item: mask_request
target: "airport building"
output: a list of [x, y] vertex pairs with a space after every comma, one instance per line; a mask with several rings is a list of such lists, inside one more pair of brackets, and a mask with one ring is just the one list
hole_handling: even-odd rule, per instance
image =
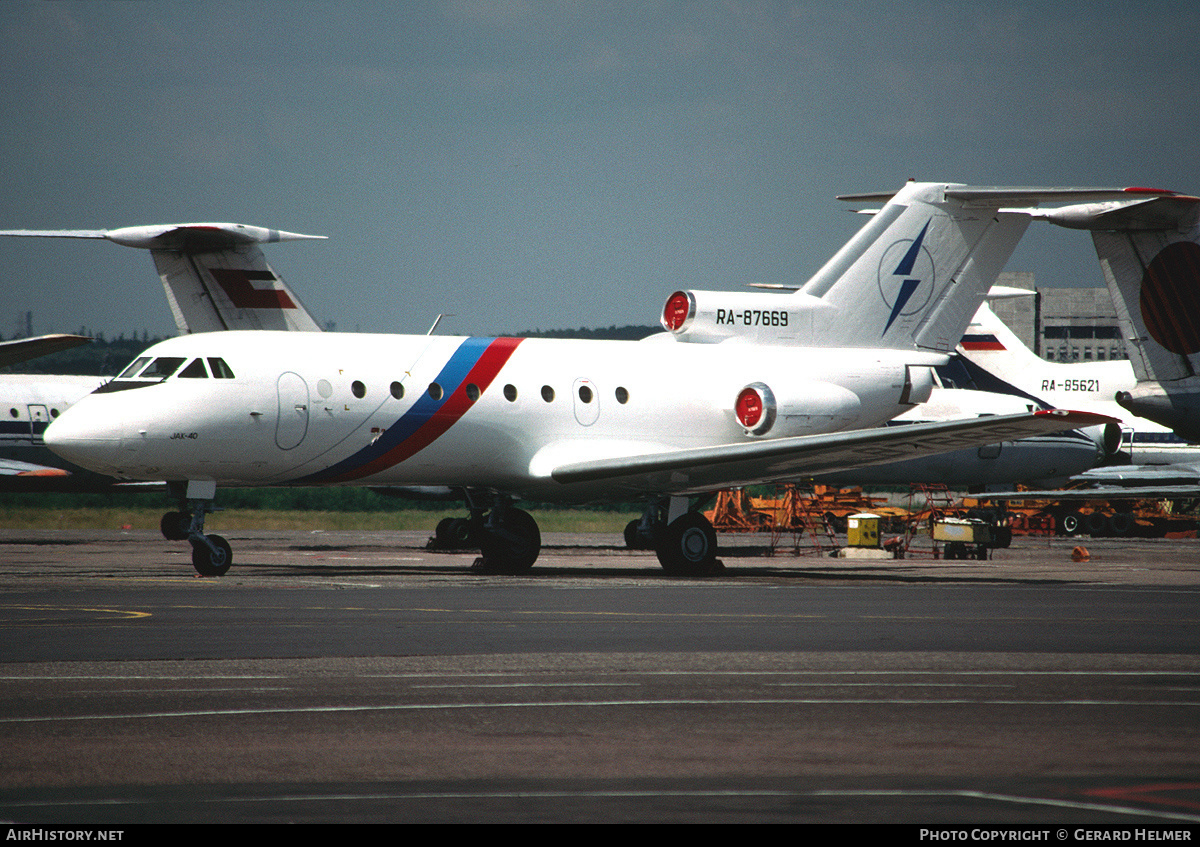
[[1110, 294], [1106, 287], [1074, 287], [1036, 288], [1033, 273], [1009, 272], [1000, 275], [998, 285], [1032, 291], [1032, 295], [992, 300], [992, 309], [1026, 345], [1044, 359], [1060, 362], [1099, 361], [1128, 358], [1125, 345]]

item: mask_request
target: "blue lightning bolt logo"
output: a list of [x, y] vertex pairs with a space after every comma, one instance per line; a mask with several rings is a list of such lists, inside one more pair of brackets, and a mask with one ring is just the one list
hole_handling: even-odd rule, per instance
[[930, 221], [925, 226], [906, 252], [893, 274], [903, 279], [889, 318], [881, 335], [885, 335], [895, 320], [902, 312], [904, 308], [922, 281], [920, 278], [906, 278], [912, 273], [921, 249]]

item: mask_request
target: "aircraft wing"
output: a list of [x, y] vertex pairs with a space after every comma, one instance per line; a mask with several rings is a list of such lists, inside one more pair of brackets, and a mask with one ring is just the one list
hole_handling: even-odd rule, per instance
[[5, 367], [52, 353], [89, 343], [93, 340], [84, 336], [65, 334], [53, 334], [43, 336], [16, 340], [0, 343], [0, 367]]
[[0, 491], [26, 494], [65, 491], [84, 491], [91, 492], [118, 487], [124, 489], [156, 489], [162, 487], [162, 482], [120, 481], [82, 470], [75, 472], [66, 469], [4, 458], [0, 458]]
[[1200, 485], [1200, 465], [1192, 461], [1162, 465], [1123, 465], [1095, 468], [1072, 478], [1072, 482], [1099, 485], [1112, 485], [1124, 487], [1144, 486], [1149, 485], [1157, 486]]
[[1106, 424], [1115, 420], [1104, 415], [1060, 410], [1040, 410], [1029, 413], [887, 427], [812, 436], [804, 436], [568, 463], [554, 467], [549, 476], [565, 485], [603, 481], [618, 495], [653, 493], [691, 494], [744, 485], [793, 481], [817, 474], [846, 470], [1023, 438], [1032, 435]]
[[70, 475], [68, 471], [47, 466], [0, 458], [0, 477], [20, 476], [25, 477], [65, 477]]

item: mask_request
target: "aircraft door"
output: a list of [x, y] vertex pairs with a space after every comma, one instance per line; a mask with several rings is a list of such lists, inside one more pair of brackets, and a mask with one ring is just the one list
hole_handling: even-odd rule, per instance
[[[26, 403], [25, 408], [29, 410], [29, 444], [41, 444], [42, 434], [50, 422], [50, 415], [46, 407], [39, 403]], [[22, 432], [18, 436], [23, 439], [26, 433]]]
[[42, 435], [48, 425], [50, 420], [47, 407], [41, 404], [27, 404], [27, 409], [29, 414], [30, 428], [30, 441], [35, 444], [41, 441]]
[[309, 418], [309, 396], [307, 384], [302, 377], [293, 372], [284, 372], [277, 381], [278, 397], [278, 410], [276, 436], [276, 443], [280, 449], [289, 450], [299, 445], [306, 435]]
[[580, 425], [589, 426], [597, 421], [599, 414], [599, 395], [595, 385], [589, 380], [585, 378], [575, 379], [572, 390], [575, 416]]

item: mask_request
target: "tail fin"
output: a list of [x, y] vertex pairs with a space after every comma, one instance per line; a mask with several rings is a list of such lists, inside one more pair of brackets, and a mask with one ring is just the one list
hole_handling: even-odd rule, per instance
[[1196, 376], [1200, 369], [1200, 202], [1189, 202], [1171, 228], [1152, 230], [1123, 229], [1093, 232], [1093, 239], [1103, 272], [1123, 327], [1133, 343], [1130, 356], [1139, 381], [1153, 380], [1167, 382]]
[[845, 318], [839, 330], [853, 334], [851, 345], [952, 351], [1023, 234], [1031, 216], [1028, 208], [1009, 209], [1005, 206], [1033, 206], [1041, 202], [1121, 197], [1121, 191], [1108, 189], [992, 188], [952, 184], [911, 182], [894, 195], [849, 195], [838, 198], [854, 202], [887, 202], [874, 218], [801, 289], [801, 293], [819, 298]]
[[1143, 189], [1141, 197], [1121, 203], [1085, 205], [1056, 210], [1046, 217], [1055, 224], [1092, 231], [1095, 248], [1127, 342], [1127, 349], [1139, 384], [1130, 392], [1119, 392], [1117, 402], [1134, 413], [1174, 429], [1177, 434], [1190, 440], [1200, 440], [1200, 197]]
[[1047, 363], [1030, 350], [985, 302], [979, 308], [962, 338], [958, 350], [960, 355], [949, 367], [948, 373], [961, 380], [959, 374], [965, 372], [969, 385], [988, 392], [1019, 397], [1041, 408], [1051, 407], [1040, 395], [1046, 386], [1042, 379]]
[[1032, 366], [1044, 364], [1043, 360], [1027, 347], [1015, 333], [997, 316], [988, 303], [984, 302], [980, 306], [960, 342], [960, 352], [1006, 379], [1010, 379], [1020, 374], [1022, 370]]
[[141, 226], [108, 230], [2, 231], [0, 235], [105, 239], [121, 245], [150, 250], [165, 290], [170, 309], [181, 334], [219, 330], [254, 329], [320, 331], [320, 326], [282, 279], [267, 263], [258, 244], [322, 238], [232, 223], [203, 223]]

